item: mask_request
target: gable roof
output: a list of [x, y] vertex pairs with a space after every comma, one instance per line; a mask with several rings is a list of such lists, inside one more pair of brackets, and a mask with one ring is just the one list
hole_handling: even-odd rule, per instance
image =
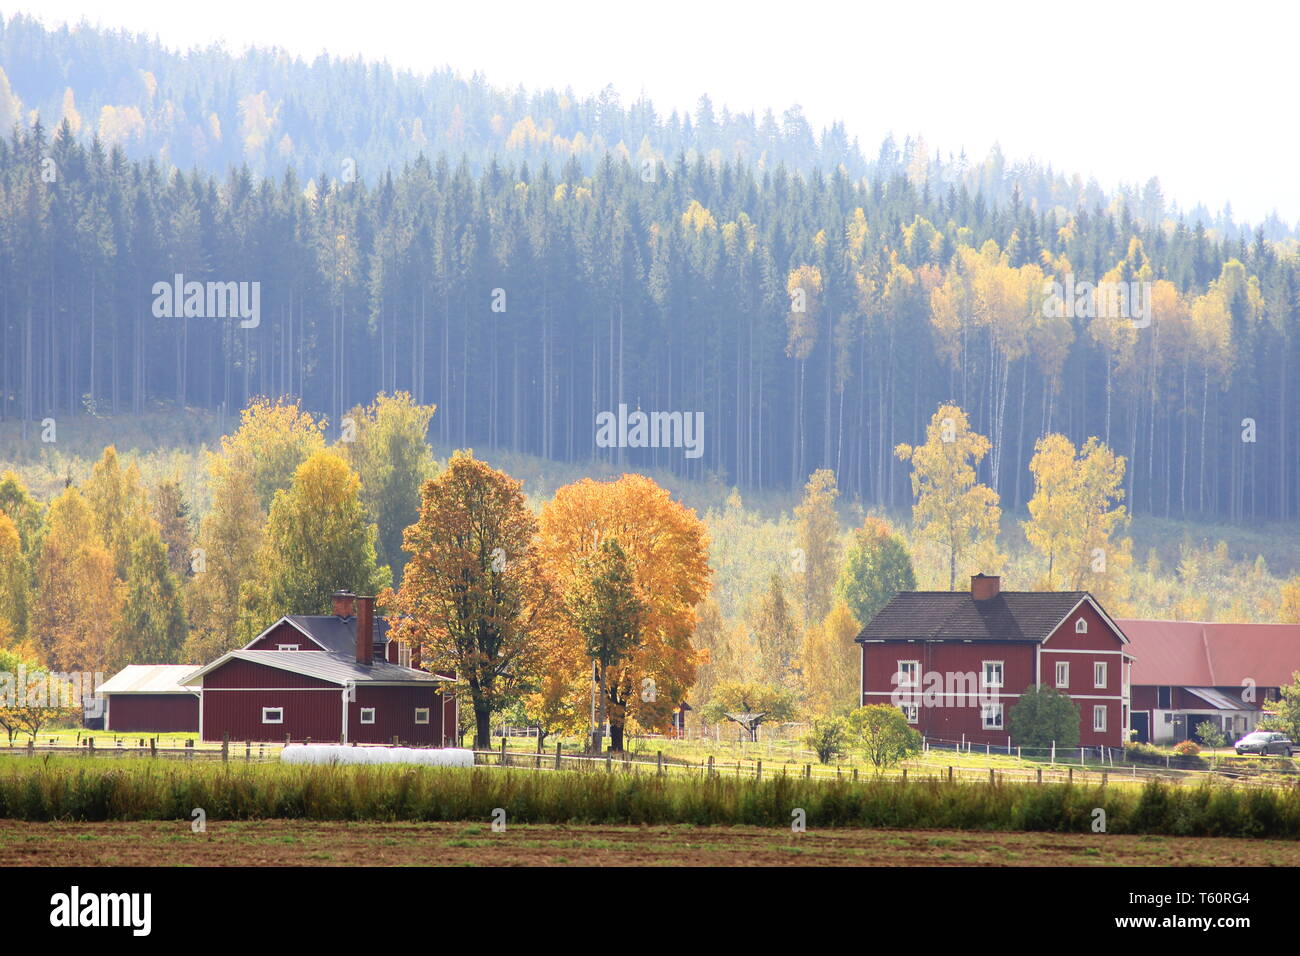
[[944, 641], [1043, 642], [1079, 604], [1086, 600], [1104, 614], [1088, 592], [1032, 592], [1002, 591], [992, 598], [977, 601], [966, 591], [914, 591], [899, 593], [873, 617], [856, 638], [857, 642], [913, 640]]
[[203, 676], [234, 659], [243, 660], [341, 685], [354, 683], [408, 683], [413, 684], [454, 682], [454, 678], [377, 660], [369, 665], [361, 664], [352, 656], [322, 652], [246, 650], [241, 649], [229, 652], [206, 666], [192, 672], [185, 682], [189, 686], [199, 685]]
[[1292, 682], [1292, 674], [1300, 669], [1300, 624], [1248, 623], [1221, 623], [1145, 620], [1123, 620], [1118, 623], [1129, 636], [1136, 659], [1131, 672], [1131, 685], [1203, 687], [1239, 687], [1246, 679], [1261, 687], [1283, 686]]
[[96, 686], [96, 694], [194, 694], [193, 690], [183, 685], [184, 680], [197, 669], [195, 665], [128, 665], [108, 680]]
[[[354, 656], [356, 643], [355, 633], [356, 617], [343, 618], [333, 615], [286, 615], [257, 635], [244, 649], [250, 648], [282, 623], [286, 622], [328, 652]], [[373, 619], [374, 631], [373, 644], [387, 644], [389, 624], [387, 618], [378, 616]]]

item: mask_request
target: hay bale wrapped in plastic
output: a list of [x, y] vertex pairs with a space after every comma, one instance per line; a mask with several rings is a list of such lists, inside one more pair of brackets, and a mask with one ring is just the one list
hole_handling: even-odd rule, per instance
[[293, 764], [357, 765], [392, 764], [409, 764], [451, 767], [473, 767], [474, 756], [471, 750], [450, 748], [434, 749], [378, 746], [368, 747], [322, 744], [291, 744], [281, 751], [281, 762]]

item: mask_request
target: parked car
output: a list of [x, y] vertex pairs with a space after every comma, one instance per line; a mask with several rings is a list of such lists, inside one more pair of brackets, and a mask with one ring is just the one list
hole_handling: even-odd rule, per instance
[[1300, 751], [1290, 739], [1282, 733], [1265, 731], [1255, 731], [1246, 735], [1236, 742], [1235, 749], [1238, 755], [1248, 754], [1293, 756]]

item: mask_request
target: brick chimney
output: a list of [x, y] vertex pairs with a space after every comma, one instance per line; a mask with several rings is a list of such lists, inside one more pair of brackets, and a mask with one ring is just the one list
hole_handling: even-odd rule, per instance
[[352, 592], [345, 590], [338, 590], [332, 594], [332, 610], [335, 615], [341, 618], [349, 618], [354, 614], [355, 602], [355, 596]]
[[373, 663], [374, 647], [373, 624], [373, 596], [357, 596], [356, 601], [357, 608], [356, 623], [356, 659], [358, 663], [369, 665]]
[[1000, 592], [1000, 577], [987, 575], [981, 573], [971, 576], [971, 594], [973, 599], [977, 601], [987, 600], [996, 597]]

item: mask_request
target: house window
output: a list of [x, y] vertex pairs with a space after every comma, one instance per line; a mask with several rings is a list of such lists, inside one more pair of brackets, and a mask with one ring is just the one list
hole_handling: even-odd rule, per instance
[[1168, 686], [1161, 686], [1157, 688], [1157, 708], [1166, 710], [1171, 708], [1171, 702], [1172, 688]]
[[919, 661], [898, 661], [897, 685], [901, 687], [908, 686], [917, 686], [919, 683]]
[[414, 724], [429, 724], [430, 720], [430, 708], [426, 707], [415, 708], [414, 715]]
[[1055, 663], [1055, 684], [1056, 688], [1068, 688], [1069, 684], [1069, 662], [1063, 661]]
[[1093, 709], [1093, 731], [1102, 732], [1106, 731], [1107, 715], [1107, 708], [1103, 705], [1096, 705]]
[[986, 704], [982, 706], [982, 723], [983, 729], [990, 730], [1003, 729], [1003, 705], [1000, 703]]
[[409, 644], [403, 641], [398, 643], [398, 657], [397, 662], [400, 666], [407, 667], [411, 667], [411, 648]]
[[375, 713], [376, 709], [374, 707], [360, 708], [360, 724], [375, 724]]
[[917, 724], [919, 721], [919, 708], [917, 704], [904, 704], [899, 706], [905, 717], [906, 722], [910, 724]]
[[1081, 617], [1076, 621], [1075, 628], [1075, 633], [1082, 634], [1086, 634], [1088, 631], [1088, 625], [1086, 619]]
[[1107, 664], [1104, 662], [1094, 662], [1094, 688], [1104, 689], [1107, 685]]
[[301, 649], [299, 644], [277, 644], [277, 650], [282, 651], [295, 651]]
[[983, 661], [983, 678], [985, 687], [999, 687], [1003, 686], [1003, 661]]
[[283, 707], [264, 707], [262, 710], [262, 724], [283, 724]]

